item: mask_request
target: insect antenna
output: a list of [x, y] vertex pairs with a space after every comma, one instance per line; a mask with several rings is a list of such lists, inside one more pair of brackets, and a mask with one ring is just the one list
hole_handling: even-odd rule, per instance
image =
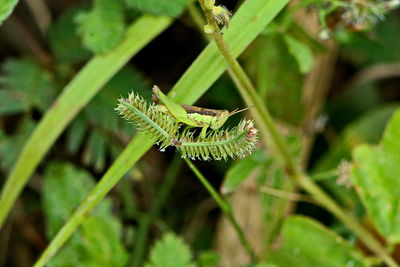
[[238, 113], [242, 112], [254, 107], [253, 105], [252, 107], [248, 107], [238, 110], [240, 109], [236, 109], [229, 113], [229, 116], [231, 116]]

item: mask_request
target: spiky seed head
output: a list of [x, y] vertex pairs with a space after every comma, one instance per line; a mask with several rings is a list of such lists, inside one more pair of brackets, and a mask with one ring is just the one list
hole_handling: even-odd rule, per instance
[[205, 3], [205, 5], [206, 9], [210, 10], [214, 7], [215, 3], [215, 0], [206, 0]]
[[228, 29], [230, 21], [231, 13], [225, 6], [214, 6], [211, 11], [214, 18], [217, 22], [217, 23], [221, 25], [225, 25]]

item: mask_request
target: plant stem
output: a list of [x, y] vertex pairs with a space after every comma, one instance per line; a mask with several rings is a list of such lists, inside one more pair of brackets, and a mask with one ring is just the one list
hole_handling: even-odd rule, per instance
[[246, 251], [250, 257], [253, 262], [257, 262], [257, 257], [255, 253], [245, 235], [242, 229], [234, 216], [232, 208], [228, 201], [218, 193], [208, 181], [189, 159], [185, 158], [185, 160], [189, 167], [210, 194], [227, 217], [235, 230], [243, 247]]
[[143, 259], [146, 251], [148, 236], [149, 231], [152, 224], [159, 214], [162, 207], [165, 203], [176, 180], [176, 178], [180, 169], [182, 160], [181, 162], [179, 156], [175, 156], [169, 166], [164, 179], [162, 183], [159, 188], [153, 203], [148, 212], [142, 215], [139, 222], [137, 233], [137, 237], [132, 254], [130, 266], [135, 267], [139, 266], [143, 266]]
[[285, 145], [284, 141], [277, 129], [268, 110], [261, 97], [257, 93], [251, 81], [231, 52], [222, 36], [221, 31], [210, 10], [207, 10], [205, 6], [205, 0], [199, 0], [200, 5], [206, 15], [207, 23], [212, 26], [215, 30], [213, 34], [214, 39], [217, 45], [228, 64], [228, 71], [234, 82], [238, 88], [242, 97], [248, 106], [256, 106], [251, 111], [261, 131], [264, 142], [271, 145], [277, 150], [277, 154], [284, 163], [288, 173], [295, 173], [296, 165], [287, 148]]
[[207, 23], [212, 26], [215, 30], [213, 34], [214, 39], [221, 53], [224, 57], [228, 64], [228, 70], [238, 88], [240, 93], [248, 106], [256, 106], [252, 111], [253, 115], [260, 128], [264, 140], [266, 140], [266, 144], [271, 144], [275, 149], [274, 151], [283, 162], [284, 169], [289, 176], [323, 205], [327, 209], [337, 217], [355, 233], [361, 241], [383, 261], [389, 266], [394, 267], [399, 265], [392, 259], [385, 249], [361, 224], [348, 214], [341, 208], [322, 190], [307, 176], [303, 172], [301, 166], [297, 164], [291, 155], [287, 146], [279, 132], [266, 106], [258, 95], [251, 81], [236, 59], [232, 54], [222, 36], [221, 31], [210, 10], [206, 8], [205, 0], [199, 0], [200, 5], [207, 19]]

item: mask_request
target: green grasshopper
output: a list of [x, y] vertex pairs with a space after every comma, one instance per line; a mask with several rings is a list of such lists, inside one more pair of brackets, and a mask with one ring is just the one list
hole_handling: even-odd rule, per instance
[[204, 108], [182, 104], [178, 104], [174, 102], [161, 91], [158, 86], [154, 85], [153, 88], [153, 99], [155, 103], [160, 102], [163, 104], [158, 106], [159, 110], [170, 114], [179, 122], [187, 125], [193, 127], [202, 127], [201, 133], [201, 137], [205, 138], [208, 127], [214, 130], [221, 128], [229, 117], [235, 114], [243, 111], [249, 109], [247, 108], [240, 110], [235, 110], [231, 112], [227, 110], [219, 110]]

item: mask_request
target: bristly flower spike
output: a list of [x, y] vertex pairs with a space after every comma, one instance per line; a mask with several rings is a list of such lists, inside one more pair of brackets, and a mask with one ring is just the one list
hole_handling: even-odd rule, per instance
[[[230, 19], [232, 14], [225, 6], [221, 5], [215, 5], [215, 0], [206, 0], [205, 3], [205, 8], [210, 11], [213, 17], [216, 21], [218, 24], [227, 26], [225, 27], [228, 28], [229, 28]], [[210, 25], [209, 25], [210, 27], [212, 26]], [[208, 33], [207, 30], [206, 33]]]
[[119, 103], [116, 110], [123, 118], [131, 122], [134, 126], [138, 130], [146, 134], [150, 137], [154, 139], [156, 143], [160, 145], [160, 150], [163, 151], [171, 144], [171, 140], [177, 136], [179, 126], [176, 119], [166, 113], [161, 112], [156, 109], [154, 104], [148, 104], [144, 98], [132, 92], [127, 99], [123, 98], [118, 100]]
[[214, 6], [211, 11], [214, 18], [217, 22], [218, 24], [227, 26], [225, 27], [228, 28], [229, 28], [230, 19], [232, 14], [231, 13], [225, 6]]
[[253, 122], [250, 120], [242, 120], [237, 126], [231, 129], [219, 130], [210, 131], [204, 139], [200, 136], [195, 137], [193, 132], [191, 132], [182, 136], [178, 139], [172, 142], [181, 153], [183, 158], [189, 158], [193, 160], [199, 159], [200, 160], [212, 160], [210, 159], [218, 160], [232, 158], [241, 158], [251, 153], [255, 146], [258, 140], [257, 135], [258, 130], [254, 126]]

